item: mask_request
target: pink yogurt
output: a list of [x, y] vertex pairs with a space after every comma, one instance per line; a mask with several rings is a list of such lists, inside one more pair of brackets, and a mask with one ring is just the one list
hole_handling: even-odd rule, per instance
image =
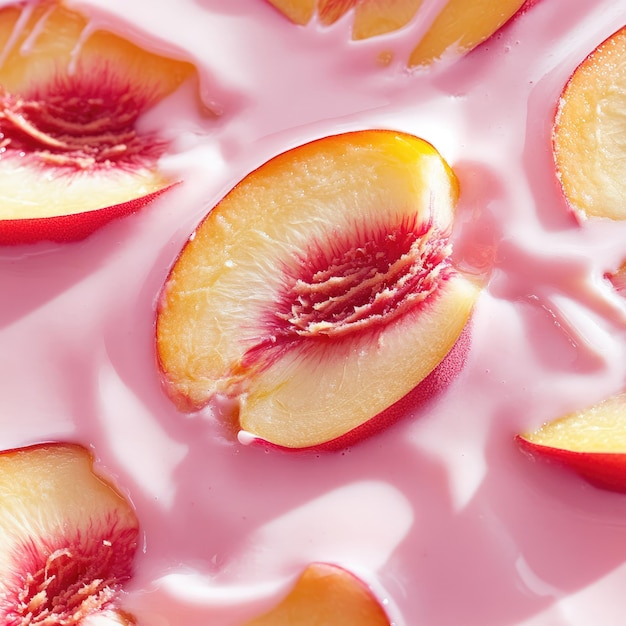
[[[408, 72], [403, 65], [416, 37], [443, 2], [425, 0], [423, 17], [397, 33], [365, 42], [349, 42], [349, 17], [326, 30], [315, 24], [296, 28], [262, 0], [79, 0], [66, 3], [93, 17], [89, 27], [111, 29], [149, 49], [196, 63], [203, 102], [216, 115], [204, 115], [194, 96], [196, 85], [187, 85], [148, 114], [143, 123], [173, 139], [162, 168], [185, 181], [138, 214], [112, 223], [77, 244], [41, 244], [0, 249], [1, 448], [48, 440], [74, 440], [93, 448], [99, 467], [135, 505], [145, 540], [123, 602], [142, 626], [235, 626], [273, 604], [310, 561], [331, 561], [348, 568], [372, 586], [396, 626], [580, 626], [621, 623], [626, 582], [626, 497], [595, 489], [561, 469], [532, 462], [518, 451], [513, 436], [622, 389], [626, 372], [626, 305], [604, 277], [626, 259], [626, 224], [594, 219], [577, 225], [560, 193], [551, 154], [551, 122], [561, 89], [579, 61], [626, 20], [626, 0], [543, 0], [468, 57], [421, 72]], [[473, 317], [472, 341], [465, 368], [441, 396], [384, 431], [344, 451], [296, 454], [245, 445], [230, 435], [210, 409], [194, 415], [180, 414], [162, 391], [155, 362], [154, 331], [155, 303], [170, 266], [202, 216], [242, 177], [274, 155], [312, 139], [349, 130], [383, 127], [413, 133], [432, 143], [456, 171], [461, 183], [454, 256], [463, 268], [489, 278]], [[388, 67], [376, 62], [380, 51], [395, 53]]]

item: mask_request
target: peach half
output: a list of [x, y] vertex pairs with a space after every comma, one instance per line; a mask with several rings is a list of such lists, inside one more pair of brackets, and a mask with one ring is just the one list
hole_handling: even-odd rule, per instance
[[593, 485], [608, 490], [626, 493], [626, 391], [585, 409], [568, 415], [549, 423], [532, 433], [517, 436], [517, 440], [522, 449], [535, 457], [559, 463], [572, 469]]
[[[502, 0], [495, 2], [488, 0], [448, 0], [441, 9], [413, 50], [408, 61], [409, 67], [426, 66], [449, 53], [465, 54], [489, 38], [516, 14], [530, 6], [531, 0]], [[360, 40], [395, 31], [405, 26], [414, 19], [420, 20], [423, 0], [266, 0], [293, 22], [304, 26], [316, 15], [322, 25], [329, 26], [352, 10], [352, 40]]]
[[219, 396], [238, 400], [239, 428], [255, 437], [286, 448], [314, 447], [335, 440], [372, 419], [399, 400], [426, 378], [448, 353], [465, 326], [481, 286], [455, 269], [451, 259], [450, 237], [458, 191], [456, 177], [437, 151], [422, 139], [392, 131], [371, 130], [322, 138], [277, 156], [246, 177], [219, 202], [188, 241], [169, 274], [158, 303], [156, 333], [158, 359], [168, 393], [182, 410], [197, 410]]
[[567, 201], [578, 218], [603, 217], [619, 220], [626, 219], [626, 205], [624, 198], [626, 191], [626, 147], [623, 140], [623, 126], [624, 90], [626, 86], [626, 26], [612, 35], [600, 45], [579, 65], [570, 78], [561, 95], [553, 127], [553, 148], [558, 178]]
[[368, 626], [390, 626], [390, 621], [381, 605], [366, 585], [349, 571], [335, 565], [323, 563], [313, 563], [304, 570], [287, 596], [275, 607], [263, 615], [246, 622], [243, 626], [345, 626], [349, 625]]
[[158, 161], [167, 147], [166, 142], [155, 134], [141, 131], [138, 123], [143, 113], [177, 88], [196, 72], [191, 64], [148, 52], [114, 34], [103, 31], [90, 32], [88, 19], [57, 2], [44, 1], [6, 6], [0, 10], [0, 179], [3, 191], [0, 201], [0, 244], [27, 243], [44, 239], [62, 241], [80, 239], [111, 219], [138, 210], [174, 183], [158, 170]]
[[132, 507], [116, 490], [93, 471], [93, 460], [88, 451], [78, 445], [51, 443], [0, 452], [0, 623], [13, 626], [39, 625], [44, 626], [102, 624], [130, 625], [135, 621], [118, 607], [118, 599], [123, 585], [131, 578], [133, 558], [138, 544], [138, 522]]

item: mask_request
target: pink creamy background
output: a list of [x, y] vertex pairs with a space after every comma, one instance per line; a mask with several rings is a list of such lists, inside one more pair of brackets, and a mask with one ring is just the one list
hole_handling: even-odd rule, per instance
[[[626, 582], [626, 496], [601, 492], [559, 469], [530, 461], [515, 448], [514, 435], [622, 389], [626, 372], [626, 306], [602, 277], [626, 257], [626, 225], [597, 219], [576, 225], [556, 185], [550, 149], [551, 120], [562, 86], [582, 58], [626, 20], [626, 0], [544, 0], [469, 57], [424, 73], [408, 73], [402, 65], [414, 40], [442, 4], [440, 0], [425, 0], [421, 19], [395, 35], [368, 42], [348, 43], [349, 19], [329, 29], [293, 27], [262, 0], [87, 0], [67, 3], [94, 16], [90, 28], [110, 28], [148, 48], [197, 63], [203, 98], [219, 116], [201, 116], [190, 84], [149, 113], [143, 123], [173, 139], [162, 168], [186, 181], [138, 214], [111, 224], [81, 243], [0, 248], [0, 380], [0, 447], [8, 448], [46, 440], [75, 440], [93, 448], [100, 467], [135, 504], [145, 539], [124, 601], [144, 626], [234, 626], [273, 603], [309, 561], [333, 561], [359, 574], [384, 601], [395, 626], [580, 626], [621, 623]], [[161, 391], [154, 355], [154, 305], [170, 265], [200, 219], [238, 180], [272, 156], [311, 139], [343, 131], [378, 127], [406, 130], [430, 141], [456, 170], [461, 186], [455, 254], [463, 268], [490, 276], [474, 315], [471, 347], [465, 369], [442, 396], [385, 431], [343, 452], [292, 454], [234, 442], [209, 411], [190, 416], [179, 414]], [[375, 63], [379, 51], [392, 49], [396, 56], [388, 68]]]

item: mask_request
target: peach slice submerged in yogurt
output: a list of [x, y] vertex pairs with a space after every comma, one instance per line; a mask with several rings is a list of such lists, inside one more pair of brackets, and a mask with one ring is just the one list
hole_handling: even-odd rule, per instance
[[425, 28], [416, 35], [415, 47], [409, 56], [408, 65], [412, 67], [427, 66], [448, 54], [465, 54], [489, 38], [515, 15], [532, 4], [529, 0], [502, 0], [495, 2], [488, 0], [449, 0], [439, 3], [435, 12], [422, 0], [325, 0], [266, 0], [296, 24], [305, 25], [315, 17], [324, 26], [329, 26], [351, 13], [352, 30], [351, 35], [353, 40], [361, 40], [396, 31], [408, 25], [415, 19], [416, 24], [424, 24]]
[[390, 626], [390, 621], [381, 605], [367, 586], [352, 573], [334, 564], [320, 563], [312, 563], [302, 573], [288, 594], [279, 604], [262, 615], [247, 622], [243, 626], [343, 626], [352, 624], [362, 626]]
[[168, 145], [158, 134], [141, 130], [139, 123], [142, 114], [194, 75], [195, 68], [189, 63], [153, 54], [109, 32], [91, 29], [88, 19], [56, 2], [13, 4], [0, 10], [0, 179], [3, 191], [0, 201], [0, 243], [24, 243], [41, 239], [70, 240], [83, 237], [108, 220], [141, 208], [175, 182], [159, 171], [158, 162]]
[[138, 545], [138, 521], [131, 506], [116, 490], [93, 471], [93, 460], [89, 452], [80, 446], [68, 444], [44, 444], [2, 452], [0, 459], [0, 623], [7, 626], [49, 626], [89, 624], [131, 624], [135, 621], [119, 607], [119, 597], [123, 586], [132, 576], [133, 559]]
[[160, 299], [157, 320], [157, 351], [167, 391], [182, 410], [197, 410], [221, 395], [238, 401], [238, 422], [242, 432], [284, 448], [317, 447], [349, 434], [390, 408], [429, 376], [450, 351], [465, 327], [481, 287], [476, 280], [455, 269], [450, 239], [458, 190], [456, 177], [438, 152], [427, 142], [403, 133], [375, 129], [319, 139], [279, 155], [248, 175], [211, 211], [184, 248], [168, 278]]
[[626, 85], [626, 26], [610, 36], [582, 61], [567, 82], [562, 92], [553, 126], [553, 144], [557, 173], [564, 195], [575, 215], [581, 219], [602, 217], [617, 220], [626, 220], [625, 187], [626, 175], [624, 135], [624, 89]]
[[607, 490], [626, 493], [626, 392], [622, 392], [593, 405], [550, 422], [534, 432], [517, 436], [517, 440], [522, 449], [535, 457], [545, 459], [569, 467], [593, 485]]

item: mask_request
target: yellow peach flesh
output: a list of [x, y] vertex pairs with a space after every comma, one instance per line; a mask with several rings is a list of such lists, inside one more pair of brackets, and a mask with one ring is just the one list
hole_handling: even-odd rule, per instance
[[45, 619], [47, 623], [75, 623], [99, 612], [112, 616], [121, 616], [114, 607], [114, 601], [123, 583], [127, 581], [132, 571], [132, 561], [138, 542], [138, 523], [134, 511], [125, 499], [111, 486], [93, 472], [93, 458], [85, 448], [69, 444], [44, 444], [0, 453], [0, 620], [4, 623], [36, 623]]
[[382, 2], [378, 0], [364, 0], [355, 7], [352, 37], [355, 40], [367, 39], [379, 35], [395, 31], [409, 23], [423, 3], [423, 0], [386, 0]]
[[390, 622], [384, 611], [373, 595], [362, 582], [346, 570], [332, 565], [322, 564], [313, 564], [308, 566], [289, 593], [280, 604], [265, 614], [245, 623], [244, 626], [340, 626], [352, 625], [369, 626], [389, 626]]
[[447, 52], [464, 53], [474, 48], [488, 38], [516, 14], [524, 3], [524, 0], [501, 0], [497, 2], [490, 0], [450, 0], [434, 21], [423, 38], [412, 52], [409, 62], [409, 66], [422, 66], [427, 65], [440, 58]]
[[609, 398], [602, 402], [549, 423], [533, 433], [524, 435], [524, 439], [536, 445], [578, 452], [595, 453], [626, 453], [626, 392]]
[[554, 125], [554, 151], [558, 174], [565, 196], [573, 209], [581, 216], [607, 217], [616, 220], [626, 219], [626, 184], [626, 161], [623, 157], [626, 153], [624, 104], [626, 89], [626, 29], [622, 29], [599, 46], [574, 72], [562, 94]]
[[334, 440], [379, 414], [414, 388], [435, 368], [456, 342], [469, 317], [478, 293], [478, 286], [457, 275], [449, 281], [429, 306], [413, 319], [411, 315], [396, 324], [392, 324], [375, 338], [356, 344], [350, 343], [331, 352], [333, 358], [326, 358], [323, 350], [304, 355], [292, 351], [259, 375], [251, 378], [250, 386], [242, 398], [239, 418], [242, 429], [282, 447], [303, 448]]
[[166, 177], [153, 170], [143, 169], [128, 172], [113, 168], [109, 171], [96, 173], [82, 172], [71, 174], [51, 171], [47, 175], [38, 168], [22, 167], [20, 162], [0, 161], [0, 178], [3, 182], [0, 192], [0, 219], [16, 219], [54, 217], [61, 215], [71, 215], [123, 203], [134, 198], [139, 198], [163, 189], [172, 183]]
[[[40, 3], [30, 8], [7, 7], [0, 10], [0, 48], [4, 52], [0, 69], [0, 83], [6, 91], [19, 92], [51, 80], [60, 69], [64, 75], [69, 71], [76, 72], [82, 64], [87, 69], [102, 68], [102, 59], [106, 59], [107, 67], [124, 72], [124, 76], [137, 92], [147, 96], [149, 102], [154, 103], [173, 91], [195, 71], [190, 63], [167, 58], [144, 50], [134, 44], [110, 32], [95, 31], [82, 41], [89, 22], [84, 16], [68, 9], [61, 4], [49, 1]], [[20, 21], [26, 10], [27, 20], [22, 25]], [[100, 76], [101, 80], [108, 77]]]
[[[135, 158], [131, 147], [141, 140], [132, 125], [125, 126], [124, 118], [132, 119], [173, 91], [195, 72], [191, 64], [166, 58], [147, 52], [111, 33], [96, 31], [83, 41], [87, 20], [82, 16], [54, 2], [44, 2], [20, 8], [8, 7], [0, 10], [0, 50], [4, 50], [0, 70], [0, 83], [3, 100], [2, 130], [4, 134], [3, 153], [0, 158], [0, 178], [3, 182], [0, 203], [0, 219], [38, 218], [73, 214], [123, 203], [163, 189], [172, 183], [158, 170], [155, 157]], [[44, 120], [56, 89], [58, 93], [57, 100], [86, 97], [103, 99], [105, 112], [89, 120], [79, 119], [78, 111], [90, 110], [78, 102], [68, 104], [67, 119], [55, 108], [53, 123], [65, 129], [66, 136], [46, 134], [42, 129], [52, 116], [40, 126], [28, 118], [30, 112]], [[113, 157], [102, 156], [100, 160], [92, 142], [101, 142]], [[156, 138], [146, 140], [148, 145], [158, 142]], [[81, 144], [87, 148], [81, 158]], [[74, 85], [81, 93], [71, 93]], [[106, 118], [119, 113], [119, 119]], [[20, 142], [27, 146], [13, 149]], [[85, 124], [85, 135], [80, 129]]]
[[307, 24], [311, 19], [315, 11], [316, 5], [316, 0], [266, 0], [289, 19], [296, 24], [303, 25]]
[[[370, 131], [327, 138], [300, 147], [273, 159], [241, 181], [205, 219], [181, 254], [168, 279], [160, 301], [157, 322], [157, 352], [169, 392], [182, 408], [200, 408], [218, 393], [239, 399], [241, 428], [284, 447], [305, 447], [325, 442], [355, 428], [404, 396], [440, 362], [462, 331], [479, 290], [474, 283], [451, 270], [438, 289], [416, 308], [372, 331], [365, 320], [365, 330], [328, 342], [329, 335], [301, 337], [280, 350], [280, 337], [267, 330], [284, 291], [285, 276], [303, 271], [298, 256], [313, 242], [338, 242], [345, 233], [364, 232], [365, 224], [383, 228], [417, 217], [418, 222], [432, 222], [443, 237], [450, 231], [457, 192], [455, 177], [431, 145], [410, 136], [386, 131]], [[249, 356], [265, 341], [268, 345], [258, 361]]]
[[[466, 53], [486, 40], [505, 24], [524, 4], [526, 0], [501, 0], [496, 3], [489, 0], [450, 0], [443, 7], [414, 49], [408, 61], [409, 66], [427, 66], [449, 52], [460, 54]], [[420, 19], [419, 11], [423, 4], [423, 0], [317, 0], [317, 4], [311, 0], [268, 0], [292, 21], [301, 25], [309, 22], [317, 8], [320, 23], [330, 26], [349, 11], [353, 11], [352, 40], [362, 40], [395, 31], [405, 26], [413, 19]]]

